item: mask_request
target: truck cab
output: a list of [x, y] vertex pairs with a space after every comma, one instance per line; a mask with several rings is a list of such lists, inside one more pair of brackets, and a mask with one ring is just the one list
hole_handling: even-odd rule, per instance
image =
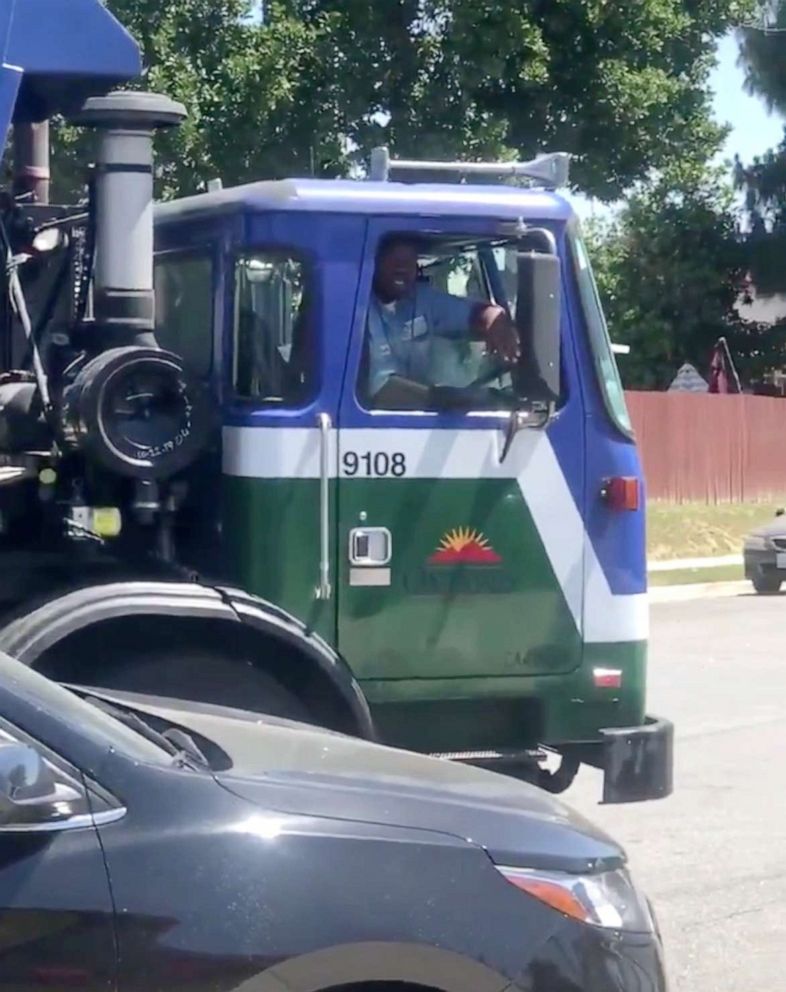
[[[649, 743], [660, 725], [644, 723], [647, 616], [642, 474], [612, 350], [581, 232], [569, 203], [554, 190], [482, 184], [288, 180], [257, 183], [158, 205], [155, 222], [157, 333], [162, 346], [180, 352], [221, 402], [221, 484], [211, 497], [213, 545], [206, 569], [301, 618], [345, 658], [366, 697], [380, 738], [391, 744], [473, 760], [517, 764], [542, 745], [561, 752], [566, 771], [585, 759], [601, 765], [607, 729], [644, 727]], [[489, 301], [513, 316], [529, 309], [520, 294], [538, 295], [517, 267], [533, 246], [558, 261], [555, 327], [530, 329], [518, 370], [500, 368], [472, 336], [432, 333], [421, 314], [416, 295], [434, 290], [460, 302]], [[379, 252], [391, 238], [417, 245], [419, 265], [411, 319], [403, 322], [403, 340], [419, 365], [421, 395], [370, 388], [370, 350]], [[559, 369], [551, 390], [543, 388], [543, 347]]]

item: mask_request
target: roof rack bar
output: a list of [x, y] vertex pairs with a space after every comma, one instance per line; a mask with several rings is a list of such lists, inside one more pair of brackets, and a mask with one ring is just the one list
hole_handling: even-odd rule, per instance
[[448, 172], [466, 175], [480, 175], [506, 177], [520, 177], [540, 181], [552, 189], [568, 185], [570, 154], [563, 152], [543, 154], [528, 162], [479, 162], [459, 161], [447, 162], [420, 160], [392, 159], [388, 147], [382, 146], [372, 149], [369, 176], [370, 181], [386, 182], [397, 172]]

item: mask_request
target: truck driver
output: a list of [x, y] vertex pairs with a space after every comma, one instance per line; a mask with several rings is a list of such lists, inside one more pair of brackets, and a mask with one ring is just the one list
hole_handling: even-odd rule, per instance
[[518, 360], [520, 347], [517, 329], [501, 306], [487, 302], [451, 295], [418, 280], [419, 242], [417, 238], [404, 235], [396, 235], [383, 242], [378, 253], [367, 323], [368, 367], [368, 393], [374, 402], [393, 375], [426, 388], [438, 381], [437, 371], [434, 367], [431, 344], [434, 336], [459, 341], [471, 338], [484, 341], [488, 351], [510, 364]]

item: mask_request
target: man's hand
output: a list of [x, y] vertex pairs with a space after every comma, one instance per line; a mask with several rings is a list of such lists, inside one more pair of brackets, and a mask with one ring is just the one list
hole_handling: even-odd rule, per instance
[[509, 364], [514, 364], [520, 358], [520, 343], [517, 329], [501, 306], [491, 304], [484, 304], [473, 317], [473, 328], [481, 339], [485, 341], [490, 354], [497, 355]]

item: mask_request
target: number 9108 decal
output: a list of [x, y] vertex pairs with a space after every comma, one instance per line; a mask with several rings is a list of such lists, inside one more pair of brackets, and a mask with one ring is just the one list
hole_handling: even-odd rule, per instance
[[395, 452], [389, 453], [384, 451], [366, 452], [347, 451], [343, 455], [341, 460], [342, 474], [347, 477], [385, 477], [389, 476], [402, 477], [406, 475], [406, 458], [404, 452]]

